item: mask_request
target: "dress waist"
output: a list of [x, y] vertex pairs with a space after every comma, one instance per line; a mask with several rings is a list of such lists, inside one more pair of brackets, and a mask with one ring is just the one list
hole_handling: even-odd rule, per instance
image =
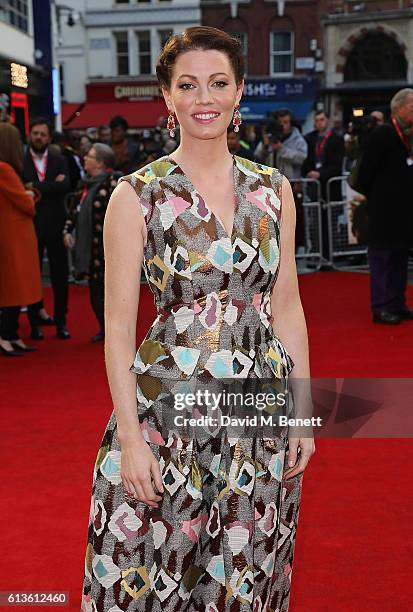
[[[183, 319], [196, 314], [199, 315], [206, 309], [212, 313], [224, 310], [228, 320], [235, 322], [246, 308], [253, 308], [262, 319], [265, 319], [265, 327], [273, 323], [273, 317], [270, 311], [270, 296], [268, 292], [255, 293], [245, 298], [241, 297], [230, 297], [229, 293], [226, 288], [216, 292], [214, 291], [198, 297], [190, 301], [175, 301], [165, 305], [157, 306], [157, 322], [162, 323], [166, 322], [172, 315], [176, 321], [179, 317]], [[233, 312], [228, 313], [229, 309]]]

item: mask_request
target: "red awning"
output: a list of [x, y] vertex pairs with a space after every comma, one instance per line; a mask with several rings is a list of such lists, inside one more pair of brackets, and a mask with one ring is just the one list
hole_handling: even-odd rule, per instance
[[68, 122], [69, 123], [72, 118], [74, 118], [76, 111], [84, 106], [84, 103], [62, 103], [61, 107], [62, 115], [62, 123], [65, 128]]
[[167, 109], [164, 101], [154, 101], [149, 101], [131, 102], [87, 103], [75, 110], [75, 113], [71, 121], [66, 124], [63, 122], [65, 128], [74, 129], [85, 129], [89, 127], [97, 127], [103, 124], [109, 124], [111, 118], [117, 115], [123, 116], [127, 121], [130, 127], [135, 128], [151, 128], [155, 127], [159, 117], [167, 115]]

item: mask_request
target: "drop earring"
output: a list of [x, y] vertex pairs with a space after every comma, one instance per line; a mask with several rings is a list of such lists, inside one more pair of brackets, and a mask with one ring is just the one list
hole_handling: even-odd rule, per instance
[[240, 126], [242, 122], [242, 118], [241, 113], [239, 109], [240, 105], [238, 104], [235, 108], [233, 118], [234, 132], [239, 132], [239, 126]]
[[171, 138], [174, 138], [175, 134], [175, 131], [174, 131], [176, 127], [174, 115], [172, 111], [171, 110], [168, 117], [167, 128], [169, 130], [169, 134]]

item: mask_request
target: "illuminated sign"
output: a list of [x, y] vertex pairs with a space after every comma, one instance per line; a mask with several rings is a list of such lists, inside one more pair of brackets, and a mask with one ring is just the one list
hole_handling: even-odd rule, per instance
[[61, 108], [60, 93], [59, 70], [56, 68], [52, 68], [52, 83], [53, 105], [53, 109], [54, 115], [59, 115]]
[[136, 97], [159, 97], [159, 87], [156, 85], [144, 85], [122, 86], [119, 85], [114, 87], [114, 95], [116, 99]]
[[11, 85], [22, 88], [28, 88], [28, 82], [27, 67], [13, 62], [10, 65]]

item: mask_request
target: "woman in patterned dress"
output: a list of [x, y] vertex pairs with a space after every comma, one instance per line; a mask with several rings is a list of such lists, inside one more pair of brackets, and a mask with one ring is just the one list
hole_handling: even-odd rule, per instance
[[[104, 433], [94, 469], [81, 610], [104, 612], [132, 611], [285, 612], [289, 607], [291, 575], [303, 472], [315, 448], [312, 436], [292, 437], [290, 430], [272, 438], [229, 433], [219, 436], [181, 436], [164, 427], [169, 408], [165, 397], [181, 392], [216, 388], [224, 378], [244, 381], [309, 379], [308, 343], [306, 325], [298, 289], [294, 250], [295, 210], [290, 184], [277, 170], [229, 154], [226, 137], [228, 124], [235, 119], [243, 88], [243, 55], [237, 40], [215, 28], [193, 27], [169, 39], [158, 61], [157, 74], [170, 114], [169, 127], [178, 119], [182, 138], [177, 150], [123, 178], [113, 194], [105, 217], [104, 240], [106, 267], [105, 317], [106, 321], [105, 359], [114, 408]], [[136, 324], [141, 264], [154, 297], [157, 315], [136, 353]]]

